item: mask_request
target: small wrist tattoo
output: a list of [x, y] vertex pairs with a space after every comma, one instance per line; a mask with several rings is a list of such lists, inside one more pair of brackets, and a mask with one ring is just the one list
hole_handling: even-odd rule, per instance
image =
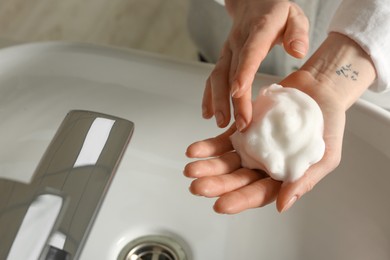
[[355, 81], [357, 80], [359, 75], [359, 71], [353, 69], [353, 68], [352, 64], [347, 64], [342, 66], [336, 70], [336, 74], [339, 76], [343, 76], [344, 77], [352, 80]]

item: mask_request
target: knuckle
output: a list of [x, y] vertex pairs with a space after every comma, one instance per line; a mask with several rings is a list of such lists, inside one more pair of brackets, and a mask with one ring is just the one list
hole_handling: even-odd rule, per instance
[[297, 15], [294, 20], [297, 26], [297, 29], [302, 32], [305, 33], [307, 33], [309, 29], [310, 20], [305, 16], [307, 15], [301, 14], [297, 14]]
[[308, 180], [305, 184], [305, 191], [306, 191], [305, 193], [312, 191], [314, 187], [316, 184], [316, 182], [312, 179], [308, 179]]
[[337, 151], [336, 149], [329, 149], [325, 151], [324, 157], [327, 160], [328, 172], [330, 172], [334, 170], [338, 167], [341, 162], [341, 151]]
[[329, 171], [333, 171], [334, 170], [340, 165], [341, 161], [341, 155], [337, 154], [333, 154], [333, 155], [329, 157], [329, 167], [330, 167]]
[[270, 24], [272, 17], [269, 15], [263, 15], [257, 19], [252, 21], [250, 25], [251, 31], [252, 33], [256, 33], [261, 31], [265, 28], [267, 24]]
[[246, 46], [246, 47], [241, 49], [240, 52], [240, 57], [243, 58], [250, 56], [255, 50], [256, 52], [256, 49], [252, 47]]
[[210, 80], [209, 80], [211, 84], [212, 84], [214, 80], [218, 80], [223, 76], [225, 71], [222, 67], [217, 65], [213, 70], [210, 75]]
[[233, 28], [231, 32], [230, 31], [229, 42], [230, 48], [234, 50], [235, 49], [239, 46], [243, 38], [243, 34], [241, 30], [238, 28]]
[[242, 59], [246, 59], [251, 58], [255, 56], [257, 60], [262, 60], [266, 57], [267, 53], [265, 49], [263, 48], [258, 48], [255, 46], [247, 46], [240, 51], [240, 58]]
[[236, 27], [232, 29], [231, 33], [231, 37], [233, 40], [237, 40], [241, 38], [242, 34], [240, 29], [237, 28], [239, 27]]

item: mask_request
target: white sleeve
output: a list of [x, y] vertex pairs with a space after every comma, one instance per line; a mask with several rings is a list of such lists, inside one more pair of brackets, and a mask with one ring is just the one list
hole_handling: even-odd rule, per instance
[[336, 12], [330, 24], [328, 31], [341, 33], [349, 37], [358, 43], [371, 57], [376, 69], [377, 74], [377, 78], [370, 88], [372, 90], [378, 92], [390, 89], [390, 4], [388, 0], [343, 0]]

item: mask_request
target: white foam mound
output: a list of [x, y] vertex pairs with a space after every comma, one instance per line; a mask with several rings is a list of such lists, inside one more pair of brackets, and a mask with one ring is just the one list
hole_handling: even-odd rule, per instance
[[325, 144], [323, 138], [323, 131], [324, 125], [322, 112], [317, 103], [308, 95], [294, 88], [285, 88], [276, 84], [274, 84], [266, 88], [262, 89], [253, 104], [253, 117], [251, 125], [244, 133], [236, 132], [231, 136], [233, 146], [241, 158], [241, 163], [243, 167], [254, 169], [260, 169], [266, 171], [273, 179], [283, 181], [291, 182], [300, 178], [311, 165], [319, 161], [323, 156], [325, 149]]

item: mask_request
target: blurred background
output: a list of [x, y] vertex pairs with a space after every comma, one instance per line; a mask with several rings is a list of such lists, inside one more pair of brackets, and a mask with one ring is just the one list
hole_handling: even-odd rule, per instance
[[42, 41], [65, 41], [86, 42], [142, 50], [186, 60], [197, 60], [197, 51], [189, 36], [187, 28], [187, 18], [188, 0], [0, 0], [0, 47], [23, 43]]

